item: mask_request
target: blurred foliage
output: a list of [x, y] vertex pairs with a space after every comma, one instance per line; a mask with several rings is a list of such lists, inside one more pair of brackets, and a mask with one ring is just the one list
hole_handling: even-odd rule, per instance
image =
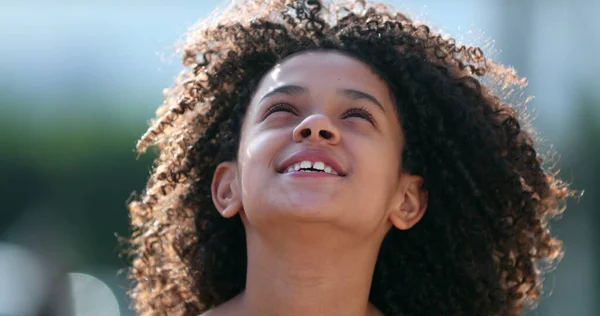
[[129, 233], [126, 201], [133, 191], [142, 189], [149, 174], [153, 155], [149, 153], [137, 159], [134, 150], [135, 143], [146, 127], [145, 120], [118, 125], [95, 117], [72, 120], [59, 118], [41, 125], [27, 124], [27, 119], [2, 116], [0, 120], [0, 147], [2, 151], [0, 158], [0, 189], [3, 193], [3, 210], [0, 214], [0, 233], [6, 230], [24, 213], [30, 213], [35, 217], [45, 218], [50, 225], [59, 223], [62, 237], [67, 235], [69, 246], [76, 255], [71, 263], [77, 269], [88, 269], [99, 266], [103, 267], [122, 268], [124, 264], [118, 257], [117, 240], [115, 234], [126, 237]]

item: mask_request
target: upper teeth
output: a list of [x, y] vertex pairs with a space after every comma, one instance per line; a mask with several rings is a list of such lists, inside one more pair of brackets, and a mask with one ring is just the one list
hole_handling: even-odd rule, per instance
[[[303, 161], [290, 166], [285, 172], [285, 173], [294, 172], [292, 171], [311, 172], [319, 172], [321, 171], [335, 175], [339, 174], [331, 167], [323, 162], [319, 161], [313, 162], [307, 161]], [[315, 169], [319, 171], [309, 170], [305, 170], [307, 169]]]

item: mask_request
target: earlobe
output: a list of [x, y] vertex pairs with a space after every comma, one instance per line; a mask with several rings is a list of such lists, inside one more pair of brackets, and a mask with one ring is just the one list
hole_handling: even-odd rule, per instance
[[228, 218], [233, 216], [239, 212], [242, 207], [240, 192], [238, 187], [237, 178], [237, 170], [235, 162], [224, 162], [218, 165], [213, 176], [211, 187], [211, 194], [213, 202], [216, 208], [222, 216]]
[[428, 202], [428, 192], [424, 190], [422, 176], [404, 174], [402, 177], [398, 192], [399, 202], [395, 205], [390, 213], [389, 218], [391, 222], [397, 229], [404, 230], [409, 229], [419, 222], [423, 216], [426, 210]]

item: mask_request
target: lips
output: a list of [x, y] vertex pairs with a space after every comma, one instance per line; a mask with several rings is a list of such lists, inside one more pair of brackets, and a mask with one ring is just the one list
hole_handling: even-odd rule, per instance
[[322, 151], [310, 150], [312, 151], [301, 151], [294, 154], [290, 156], [285, 159], [278, 165], [277, 170], [280, 173], [286, 173], [287, 169], [293, 168], [298, 165], [307, 166], [306, 162], [310, 162], [313, 167], [316, 162], [318, 166], [321, 163], [331, 168], [337, 175], [342, 176], [346, 176], [346, 171], [341, 165], [338, 160], [331, 155], [326, 152]]

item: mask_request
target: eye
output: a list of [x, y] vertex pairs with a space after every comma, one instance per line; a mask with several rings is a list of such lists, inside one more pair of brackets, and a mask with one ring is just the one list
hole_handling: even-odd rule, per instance
[[295, 115], [298, 115], [298, 110], [297, 112], [296, 108], [289, 104], [285, 103], [278, 103], [269, 107], [266, 111], [264, 116], [265, 118], [270, 115], [277, 112], [287, 112], [291, 113]]
[[356, 117], [364, 119], [368, 121], [372, 124], [374, 125], [375, 121], [373, 117], [366, 109], [362, 108], [352, 108], [350, 109], [344, 113], [343, 118]]

